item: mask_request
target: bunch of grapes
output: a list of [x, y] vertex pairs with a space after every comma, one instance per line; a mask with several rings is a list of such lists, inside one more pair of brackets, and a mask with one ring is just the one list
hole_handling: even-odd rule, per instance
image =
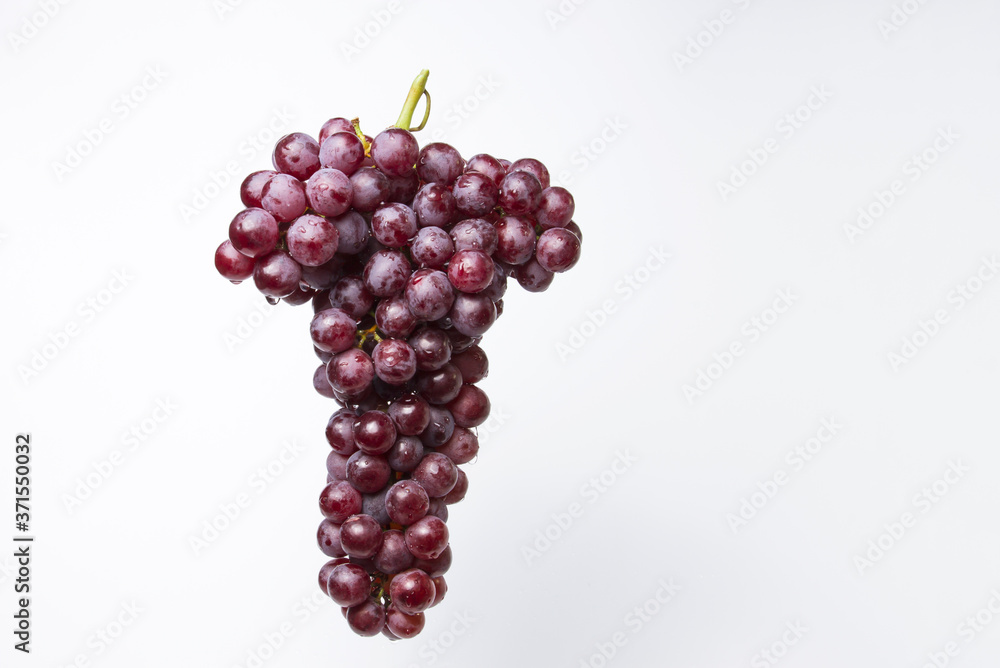
[[573, 219], [574, 199], [566, 189], [551, 185], [546, 166], [531, 158], [511, 162], [480, 153], [466, 160], [448, 143], [432, 143], [421, 148], [408, 127], [413, 105], [423, 91], [426, 71], [415, 82], [400, 122], [371, 138], [361, 132], [357, 122], [335, 117], [323, 124], [317, 139], [299, 132], [279, 139], [273, 154], [274, 170], [254, 172], [242, 184], [240, 194], [246, 208], [236, 215], [214, 258], [219, 272], [235, 284], [250, 278], [271, 303], [313, 304], [310, 337], [321, 363], [312, 378], [316, 391], [341, 405], [327, 422], [327, 484], [320, 495], [319, 547], [330, 559], [319, 571], [319, 585], [342, 609], [350, 627], [362, 636], [413, 637], [424, 628], [424, 611], [440, 602], [448, 591], [444, 576], [452, 561], [447, 523], [449, 506], [465, 498], [469, 480], [460, 466], [476, 458], [479, 446], [475, 429], [489, 418], [490, 400], [476, 384], [488, 374], [488, 360], [479, 342], [501, 313], [509, 276], [531, 293], [547, 290], [555, 274], [572, 268], [580, 256], [582, 234]]

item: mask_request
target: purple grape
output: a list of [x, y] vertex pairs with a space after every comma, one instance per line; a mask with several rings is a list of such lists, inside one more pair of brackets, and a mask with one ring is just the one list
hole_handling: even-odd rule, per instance
[[[507, 287], [507, 276], [503, 268], [497, 263], [491, 260], [493, 267], [493, 276], [491, 281], [488, 286], [481, 291], [482, 294], [494, 302], [500, 302], [506, 293]], [[499, 311], [500, 307], [498, 306], [497, 318], [500, 314]]]
[[366, 248], [369, 238], [369, 226], [363, 217], [355, 211], [349, 211], [341, 215], [330, 219], [339, 232], [338, 252], [347, 255], [355, 255]]
[[520, 265], [534, 257], [536, 238], [534, 226], [528, 219], [517, 216], [503, 216], [496, 225], [498, 240], [496, 255], [497, 259], [511, 265]]
[[383, 411], [373, 410], [364, 413], [356, 419], [353, 429], [355, 443], [364, 452], [372, 454], [382, 454], [389, 450], [395, 442], [396, 436], [395, 426], [389, 416]]
[[390, 384], [401, 385], [413, 378], [416, 372], [416, 356], [414, 351], [405, 340], [390, 338], [383, 340], [376, 345], [372, 354], [375, 373], [381, 379]]
[[343, 558], [336, 558], [328, 561], [322, 566], [318, 574], [318, 580], [319, 586], [324, 595], [329, 595], [327, 584], [334, 568], [343, 563], [348, 563], [348, 560]]
[[449, 363], [436, 370], [421, 372], [417, 379], [416, 388], [420, 395], [431, 404], [441, 405], [446, 404], [457, 397], [462, 387], [462, 377], [457, 367]]
[[419, 230], [410, 245], [410, 252], [413, 259], [421, 268], [442, 269], [454, 253], [454, 244], [449, 234], [439, 227], [426, 227]]
[[[420, 440], [414, 436], [401, 436], [386, 454], [386, 458], [393, 470], [406, 473], [414, 470], [424, 456], [424, 447]], [[429, 421], [429, 413], [427, 415]]]
[[[291, 294], [281, 298], [283, 302], [293, 306], [301, 305], [311, 301], [317, 291], [304, 285], [304, 280], [300, 277], [299, 284]], [[300, 264], [300, 270], [303, 268]]]
[[428, 497], [443, 497], [453, 489], [457, 481], [457, 468], [452, 460], [440, 453], [431, 453], [426, 455], [417, 467], [412, 473], [412, 480], [420, 484], [426, 490]]
[[429, 406], [430, 419], [427, 428], [420, 434], [420, 438], [425, 447], [439, 447], [445, 444], [453, 435], [455, 428], [453, 417], [448, 409], [438, 406]]
[[435, 599], [431, 607], [438, 605], [444, 598], [448, 589], [445, 578], [441, 576], [431, 578], [435, 584], [436, 592]]
[[415, 352], [418, 370], [425, 371], [437, 369], [449, 362], [452, 355], [452, 344], [450, 339], [444, 331], [433, 327], [425, 327], [420, 330], [410, 337], [408, 342]]
[[580, 257], [581, 247], [579, 239], [571, 231], [560, 228], [551, 228], [542, 233], [538, 239], [536, 250], [536, 258], [539, 265], [548, 272], [563, 272], [568, 270], [576, 264]]
[[329, 301], [332, 307], [341, 309], [348, 313], [354, 320], [359, 320], [367, 314], [374, 302], [374, 297], [368, 290], [361, 278], [354, 276], [345, 276], [335, 283], [329, 294]]
[[282, 137], [277, 143], [272, 155], [272, 160], [276, 170], [303, 181], [307, 179], [320, 168], [319, 152], [320, 148], [319, 143], [313, 138], [306, 134], [297, 132]]
[[[410, 276], [410, 266], [408, 260], [401, 252], [393, 250], [379, 250], [373, 254], [365, 266], [363, 274], [365, 284], [371, 294], [377, 297], [388, 297], [400, 292], [407, 284], [407, 280]], [[413, 309], [411, 304], [411, 311], [418, 315]]]
[[582, 231], [577, 223], [571, 220], [564, 229], [565, 229], [575, 234], [582, 244], [583, 238]]
[[338, 216], [350, 209], [353, 198], [353, 188], [349, 177], [335, 169], [320, 169], [311, 176], [306, 183], [306, 194], [309, 205], [316, 213], [326, 216]]
[[506, 214], [521, 215], [534, 211], [541, 201], [542, 188], [537, 178], [525, 171], [517, 171], [506, 175], [500, 187], [499, 204]]
[[[327, 262], [317, 266], [313, 267], [307, 265], [302, 267], [302, 282], [315, 290], [323, 293], [323, 298], [328, 299], [328, 290], [343, 274], [344, 265], [343, 258], [336, 255]], [[338, 248], [339, 250], [340, 241], [338, 241]], [[314, 301], [314, 307], [318, 302]]]
[[556, 186], [546, 188], [542, 191], [538, 205], [533, 213], [538, 223], [543, 229], [558, 228], [565, 228], [571, 220], [575, 210], [575, 203], [571, 194], [564, 188]]
[[245, 206], [252, 208], [260, 208], [263, 188], [277, 172], [270, 170], [263, 170], [252, 173], [245, 178], [241, 185], [240, 192], [241, 200]]
[[393, 529], [384, 532], [382, 544], [378, 552], [373, 558], [374, 563], [380, 572], [390, 575], [396, 574], [408, 569], [413, 565], [415, 559], [405, 546], [405, 540], [402, 531]]
[[327, 590], [329, 595], [339, 606], [353, 606], [368, 600], [371, 582], [370, 577], [363, 568], [351, 563], [346, 563], [337, 566], [333, 569], [327, 581]]
[[418, 319], [430, 321], [439, 319], [448, 313], [455, 299], [455, 294], [447, 275], [440, 270], [420, 269], [413, 273], [405, 283], [405, 296], [410, 310]]
[[548, 188], [550, 184], [550, 176], [548, 170], [540, 161], [530, 158], [527, 158], [518, 160], [511, 164], [507, 170], [508, 174], [523, 171], [530, 173], [537, 179], [543, 189]]
[[541, 292], [546, 290], [551, 284], [554, 277], [554, 273], [542, 267], [536, 259], [533, 258], [523, 264], [519, 265], [514, 268], [513, 276], [524, 289], [530, 292]]
[[377, 492], [386, 486], [391, 475], [391, 468], [383, 455], [359, 451], [351, 455], [347, 462], [346, 471], [348, 482], [360, 492], [369, 494]]
[[[372, 516], [379, 524], [382, 528], [388, 528], [391, 522], [385, 509], [385, 494], [388, 489], [388, 485], [374, 493], [363, 494], [362, 508], [362, 513]], [[390, 475], [390, 483], [393, 478]]]
[[446, 456], [457, 465], [465, 464], [473, 460], [477, 456], [479, 448], [479, 443], [477, 435], [469, 429], [464, 427], [455, 427], [449, 439], [438, 448], [437, 452]]
[[491, 256], [496, 250], [498, 243], [498, 234], [495, 226], [486, 220], [480, 219], [468, 219], [459, 223], [452, 229], [451, 234], [456, 252], [463, 250], [479, 250]]
[[417, 161], [417, 171], [421, 180], [427, 183], [438, 183], [450, 186], [462, 172], [464, 167], [464, 162], [457, 150], [448, 144], [436, 142], [427, 145], [420, 151]]
[[401, 639], [409, 639], [414, 637], [420, 633], [424, 628], [425, 624], [425, 615], [422, 611], [414, 614], [408, 614], [402, 611], [396, 605], [389, 605], [386, 609], [386, 617], [384, 630], [388, 630], [394, 638]]
[[[468, 490], [468, 478], [464, 471], [458, 469], [458, 478], [456, 484], [450, 492], [442, 498], [446, 504], [451, 505], [458, 503], [464, 499]], [[443, 572], [433, 574], [438, 575], [443, 574]], [[422, 563], [420, 567], [425, 567]], [[444, 551], [447, 553], [448, 549]], [[443, 552], [442, 557], [445, 556]]]
[[412, 209], [404, 204], [396, 203], [391, 203], [377, 210], [372, 217], [372, 226], [373, 236], [382, 244], [387, 247], [402, 247], [407, 245], [407, 241], [415, 236], [419, 230], [416, 217]]
[[302, 265], [311, 266], [319, 266], [331, 260], [336, 252], [339, 240], [339, 234], [335, 226], [323, 217], [311, 214], [304, 214], [291, 223], [286, 234], [286, 240], [290, 256]]
[[382, 632], [385, 625], [385, 612], [383, 606], [373, 599], [369, 598], [368, 600], [348, 608], [345, 615], [349, 626], [356, 634], [366, 637], [375, 636]]
[[488, 360], [486, 355], [482, 348], [477, 345], [474, 345], [465, 350], [452, 356], [451, 361], [461, 372], [464, 382], [470, 384], [477, 383], [488, 376]]
[[336, 524], [328, 519], [324, 519], [320, 524], [317, 531], [317, 542], [322, 552], [327, 556], [335, 558], [340, 558], [346, 556], [340, 541], [340, 525]]
[[383, 173], [374, 168], [367, 167], [358, 170], [350, 176], [353, 190], [353, 206], [357, 211], [368, 212], [373, 212], [388, 199], [389, 185], [387, 178]]
[[257, 259], [253, 274], [254, 282], [259, 291], [268, 296], [278, 298], [286, 297], [294, 292], [298, 287], [301, 277], [301, 266], [284, 251], [276, 250], [269, 254]]
[[388, 128], [377, 135], [372, 142], [370, 154], [379, 170], [389, 176], [404, 176], [415, 166], [419, 153], [419, 147], [417, 141], [410, 132], [401, 128]]
[[[431, 606], [436, 596], [435, 586], [431, 578], [422, 570], [411, 568], [396, 575], [391, 582], [389, 592], [394, 605], [397, 610], [410, 615], [421, 612]], [[404, 539], [409, 545], [409, 541], [404, 535]]]
[[332, 133], [322, 141], [319, 158], [322, 168], [336, 169], [348, 176], [353, 175], [361, 166], [365, 158], [365, 153], [363, 144], [353, 131]]
[[350, 120], [341, 117], [332, 118], [325, 122], [321, 128], [318, 138], [318, 142], [322, 145], [326, 138], [337, 132], [346, 132], [354, 135], [354, 127]]
[[374, 370], [370, 357], [364, 352], [356, 348], [352, 348], [336, 355], [327, 365], [327, 373], [329, 381], [334, 390], [346, 394], [358, 394], [370, 388], [374, 375]]
[[405, 299], [401, 294], [381, 300], [376, 308], [375, 318], [378, 329], [388, 337], [395, 338], [405, 338], [411, 333], [417, 324], [417, 320], [410, 310]]
[[457, 212], [457, 204], [450, 188], [442, 184], [426, 184], [418, 191], [413, 202], [413, 208], [420, 227], [445, 227], [451, 224]]
[[476, 250], [461, 250], [456, 252], [449, 262], [447, 273], [449, 280], [454, 287], [462, 292], [471, 293], [481, 292], [493, 282], [495, 270], [493, 260], [486, 253]]
[[342, 547], [349, 557], [364, 558], [371, 558], [377, 553], [382, 541], [382, 529], [378, 522], [369, 515], [358, 514], [349, 518], [342, 523], [340, 529], [340, 538]]
[[344, 408], [335, 412], [329, 420], [326, 429], [326, 438], [333, 451], [344, 456], [349, 456], [358, 450], [354, 437], [354, 424], [357, 418], [357, 413], [350, 409]]
[[215, 253], [215, 266], [221, 275], [232, 282], [237, 283], [251, 277], [255, 264], [254, 259], [237, 251], [231, 241], [227, 239], [217, 249]]
[[476, 427], [484, 423], [488, 418], [491, 407], [490, 402], [485, 392], [474, 385], [464, 384], [455, 398], [446, 405], [451, 412], [457, 426], [468, 428]]
[[278, 223], [288, 223], [305, 213], [308, 204], [304, 184], [294, 177], [287, 174], [277, 174], [269, 180], [262, 190], [261, 204], [262, 208], [272, 215]]
[[[399, 399], [388, 407], [388, 414], [396, 426], [398, 433], [405, 436], [416, 436], [426, 429], [430, 419], [429, 406], [425, 400], [416, 395], [407, 395]], [[394, 448], [400, 445], [398, 440]]]
[[449, 545], [436, 559], [414, 559], [413, 567], [423, 571], [432, 579], [445, 574], [450, 568], [453, 559], [451, 547]]
[[491, 179], [498, 188], [506, 175], [505, 167], [495, 158], [487, 154], [478, 154], [470, 158], [465, 168], [466, 172], [476, 171], [485, 175]]
[[444, 522], [448, 522], [449, 510], [447, 505], [442, 497], [431, 499], [428, 515], [435, 517]]
[[462, 334], [472, 337], [480, 336], [486, 332], [496, 320], [496, 307], [492, 300], [482, 294], [475, 294], [459, 293], [455, 298], [452, 308], [449, 314], [455, 330]]
[[456, 179], [452, 189], [458, 211], [468, 217], [480, 217], [490, 212], [497, 204], [499, 193], [497, 186], [489, 177], [478, 172], [467, 172]]
[[391, 486], [387, 492], [385, 498], [386, 511], [391, 521], [404, 526], [410, 525], [425, 516], [429, 507], [429, 492], [415, 480], [400, 480]]
[[354, 345], [356, 329], [356, 321], [346, 312], [338, 308], [330, 308], [315, 314], [310, 324], [310, 334], [316, 348], [327, 352], [338, 353], [348, 349]]
[[328, 474], [335, 480], [347, 480], [346, 467], [349, 457], [341, 454], [332, 449], [327, 455], [326, 464]]
[[400, 176], [388, 177], [388, 184], [389, 188], [387, 197], [387, 201], [408, 204], [412, 202], [420, 187], [420, 180], [417, 174], [416, 170], [411, 170], [406, 175]]
[[[404, 537], [407, 547], [414, 556], [421, 559], [436, 559], [448, 545], [449, 539], [449, 533], [446, 523], [439, 518], [434, 516], [426, 516], [406, 528], [404, 532]], [[393, 595], [393, 601], [398, 600]]]
[[326, 365], [325, 363], [318, 366], [313, 375], [313, 386], [319, 394], [327, 398], [333, 399], [335, 396], [326, 376]]
[[234, 249], [245, 256], [253, 258], [260, 257], [274, 250], [279, 238], [279, 230], [278, 223], [272, 215], [263, 209], [255, 208], [248, 208], [237, 214], [232, 221], [229, 228], [229, 238]]
[[362, 500], [361, 493], [357, 490], [347, 481], [339, 481], [327, 484], [320, 496], [319, 502], [321, 511], [326, 518], [338, 524], [343, 523], [347, 518], [360, 512], [362, 507]]

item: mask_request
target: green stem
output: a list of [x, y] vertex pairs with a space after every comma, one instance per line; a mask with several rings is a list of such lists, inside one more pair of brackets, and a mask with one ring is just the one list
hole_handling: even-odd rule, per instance
[[410, 130], [413, 114], [417, 104], [425, 91], [427, 81], [429, 74], [429, 70], [423, 69], [417, 76], [413, 82], [410, 89], [405, 102], [395, 126], [406, 130]]

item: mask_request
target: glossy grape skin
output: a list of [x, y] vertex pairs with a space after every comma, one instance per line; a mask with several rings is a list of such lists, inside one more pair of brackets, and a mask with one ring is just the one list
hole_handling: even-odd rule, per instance
[[456, 252], [463, 250], [479, 250], [491, 256], [497, 250], [498, 238], [496, 227], [486, 220], [473, 218], [462, 221], [451, 230], [451, 234]]
[[231, 241], [227, 239], [220, 244], [215, 253], [215, 267], [223, 277], [233, 282], [238, 283], [252, 276], [255, 263], [254, 259], [237, 251]]
[[533, 175], [539, 182], [543, 189], [548, 188], [550, 184], [550, 176], [548, 170], [540, 161], [530, 158], [518, 160], [511, 164], [507, 170], [508, 174], [520, 171], [525, 171]]
[[525, 171], [517, 171], [506, 175], [500, 187], [498, 203], [506, 214], [523, 215], [534, 211], [541, 201], [542, 188], [537, 178], [532, 174]]
[[317, 542], [322, 552], [327, 556], [335, 558], [340, 558], [346, 556], [346, 552], [343, 549], [340, 540], [340, 525], [336, 524], [328, 519], [324, 519], [320, 524], [317, 531]]
[[404, 537], [407, 547], [414, 556], [421, 559], [436, 559], [448, 545], [449, 539], [449, 532], [446, 523], [436, 516], [428, 515], [406, 528], [404, 532]]
[[405, 299], [401, 294], [391, 297], [382, 299], [376, 308], [375, 317], [378, 328], [386, 336], [392, 338], [405, 338], [416, 328], [417, 320], [410, 310]]
[[261, 170], [250, 174], [243, 181], [240, 188], [240, 194], [241, 200], [246, 207], [251, 208], [260, 208], [263, 188], [277, 172], [270, 170]]
[[439, 447], [445, 444], [453, 435], [455, 428], [453, 416], [445, 407], [431, 405], [429, 409], [430, 417], [428, 426], [420, 435], [421, 442], [427, 447]]
[[410, 252], [413, 259], [421, 268], [442, 269], [454, 253], [454, 246], [451, 236], [441, 228], [435, 227], [426, 227], [419, 230], [410, 245]]
[[448, 329], [446, 333], [452, 344], [452, 349], [454, 354], [458, 354], [479, 343], [482, 337], [474, 337], [463, 334], [454, 329]]
[[345, 276], [337, 281], [331, 289], [329, 295], [329, 302], [332, 307], [341, 309], [348, 313], [354, 320], [359, 320], [365, 316], [371, 308], [374, 302], [374, 297], [369, 291], [362, 278], [355, 276]]
[[350, 209], [353, 199], [353, 187], [349, 178], [339, 170], [323, 168], [317, 171], [311, 176], [305, 184], [306, 196], [309, 207], [319, 214], [332, 217], [339, 216]]
[[356, 634], [367, 637], [375, 636], [382, 632], [385, 624], [385, 615], [384, 608], [374, 599], [369, 598], [363, 602], [348, 608], [346, 614], [346, 618], [350, 627]]
[[[399, 437], [394, 445], [386, 454], [386, 458], [393, 470], [405, 473], [410, 472], [417, 466], [422, 459], [425, 453], [422, 442], [414, 436], [408, 436], [404, 435]], [[429, 423], [429, 411], [427, 417]]]
[[338, 246], [339, 234], [337, 228], [324, 217], [311, 214], [304, 214], [291, 223], [286, 234], [286, 241], [289, 253], [300, 265], [317, 266], [324, 264], [333, 258]]
[[370, 577], [359, 565], [349, 563], [336, 566], [332, 571], [327, 581], [327, 591], [331, 598], [339, 605], [349, 607], [366, 601], [369, 596], [371, 581]]
[[571, 220], [564, 229], [565, 229], [573, 233], [580, 241], [582, 246], [583, 236], [582, 231], [578, 224]]
[[494, 276], [494, 262], [487, 254], [477, 250], [461, 250], [456, 252], [448, 264], [447, 275], [452, 285], [458, 290], [468, 293], [479, 293], [492, 283]]
[[388, 176], [405, 176], [415, 165], [419, 155], [419, 147], [417, 141], [410, 132], [401, 128], [388, 128], [377, 135], [372, 142], [370, 153], [378, 168]]
[[360, 512], [362, 508], [362, 500], [361, 493], [357, 490], [347, 481], [338, 481], [327, 484], [320, 496], [320, 509], [324, 517], [337, 524], [342, 524], [347, 518]]
[[272, 177], [262, 189], [261, 206], [280, 223], [288, 223], [305, 213], [308, 204], [304, 184], [293, 176], [279, 173]]
[[349, 255], [356, 255], [366, 248], [369, 240], [369, 231], [368, 224], [362, 216], [355, 211], [349, 211], [341, 215], [331, 218], [331, 221], [338, 230], [339, 236], [338, 253]]
[[445, 578], [441, 576], [431, 578], [435, 584], [436, 592], [435, 599], [431, 607], [433, 607], [437, 605], [444, 599], [448, 589]]
[[428, 516], [432, 516], [437, 518], [444, 522], [448, 522], [449, 512], [448, 507], [442, 496], [437, 498], [431, 498], [430, 507], [428, 511]]
[[[316, 293], [314, 289], [304, 285], [304, 279], [300, 278], [299, 284], [291, 294], [281, 298], [284, 303], [294, 306], [298, 306], [310, 302]], [[300, 265], [300, 270], [304, 268]]]
[[268, 296], [278, 298], [286, 297], [294, 292], [298, 287], [301, 277], [301, 266], [284, 251], [277, 250], [257, 259], [253, 274], [254, 282], [259, 291]]
[[382, 529], [378, 522], [370, 516], [365, 514], [357, 514], [345, 520], [340, 529], [340, 537], [343, 550], [351, 557], [367, 559], [373, 557], [381, 546], [383, 537]]
[[347, 475], [346, 468], [349, 457], [341, 454], [332, 449], [327, 455], [326, 464], [328, 474], [335, 480], [347, 480]]
[[534, 225], [527, 218], [516, 216], [504, 216], [498, 221], [496, 228], [498, 239], [496, 258], [501, 261], [511, 265], [517, 265], [522, 264], [534, 257], [536, 238]]
[[356, 210], [366, 212], [373, 212], [387, 201], [389, 190], [388, 180], [383, 173], [374, 168], [367, 167], [358, 170], [350, 176], [353, 192], [353, 205]]
[[464, 427], [455, 427], [447, 441], [438, 448], [437, 452], [448, 457], [457, 465], [465, 464], [473, 460], [477, 456], [479, 449], [479, 443], [477, 435], [469, 429]]
[[490, 212], [497, 204], [499, 191], [495, 183], [487, 176], [478, 172], [467, 172], [456, 179], [452, 189], [458, 211], [467, 217], [480, 217]]
[[335, 396], [332, 388], [329, 384], [326, 374], [326, 365], [325, 363], [318, 366], [313, 375], [313, 386], [319, 394], [327, 398], [333, 399]]
[[355, 489], [364, 494], [371, 494], [377, 492], [386, 486], [391, 476], [391, 469], [385, 457], [379, 454], [374, 454], [360, 450], [349, 457], [346, 467], [347, 479]]
[[436, 370], [421, 372], [416, 381], [416, 389], [423, 398], [431, 404], [440, 405], [446, 404], [458, 396], [462, 386], [462, 377], [457, 367], [449, 363]]
[[397, 609], [407, 614], [414, 614], [422, 611], [430, 607], [434, 600], [436, 591], [432, 579], [423, 571], [411, 568], [398, 574], [391, 582], [389, 592], [393, 602]]
[[404, 340], [391, 338], [382, 340], [375, 347], [372, 357], [376, 375], [387, 383], [400, 385], [413, 378], [417, 370], [416, 365], [416, 357], [412, 348]]
[[315, 314], [310, 324], [310, 334], [315, 347], [327, 352], [338, 353], [348, 349], [354, 345], [356, 329], [356, 321], [346, 312], [338, 308], [330, 308]]
[[454, 291], [447, 275], [440, 270], [420, 269], [413, 273], [405, 283], [405, 298], [412, 313], [419, 319], [430, 321], [439, 319], [448, 313], [455, 299]]
[[390, 203], [374, 212], [371, 223], [374, 237], [383, 245], [390, 248], [396, 248], [406, 246], [409, 239], [413, 238], [417, 233], [419, 228], [415, 214], [411, 208], [403, 204], [397, 203]]
[[449, 545], [436, 559], [414, 559], [413, 567], [423, 571], [433, 579], [445, 574], [450, 568], [453, 558], [451, 547]]
[[[343, 276], [344, 264], [343, 257], [336, 255], [328, 261], [320, 265], [313, 267], [306, 265], [302, 265], [302, 282], [315, 291], [323, 293], [321, 299], [325, 298], [328, 300], [328, 289]], [[317, 303], [313, 294], [315, 308]]]
[[412, 480], [420, 484], [426, 491], [428, 497], [443, 497], [453, 489], [457, 481], [457, 469], [453, 461], [443, 454], [437, 453], [428, 453], [411, 474]]
[[416, 436], [426, 429], [430, 419], [429, 405], [424, 399], [416, 395], [409, 395], [400, 398], [388, 407], [388, 415], [395, 425], [399, 435], [406, 436]]
[[[379, 250], [372, 255], [364, 269], [363, 275], [365, 284], [371, 294], [377, 297], [388, 297], [399, 293], [407, 284], [407, 280], [410, 276], [410, 266], [408, 260], [401, 252], [393, 250]], [[410, 303], [411, 311], [419, 316]]]
[[356, 445], [364, 452], [372, 454], [382, 454], [389, 450], [395, 442], [397, 436], [395, 426], [389, 416], [384, 411], [372, 410], [364, 413], [356, 419], [353, 428], [353, 433]]
[[[362, 496], [362, 513], [372, 516], [379, 524], [384, 529], [388, 529], [391, 522], [385, 508], [385, 493], [388, 491], [389, 483], [384, 488], [372, 493], [364, 493]], [[390, 476], [390, 483], [394, 480], [394, 476]]]
[[416, 332], [407, 340], [415, 352], [417, 360], [417, 369], [423, 371], [438, 369], [449, 361], [452, 355], [452, 343], [446, 332], [434, 327], [424, 327]]
[[318, 573], [318, 584], [323, 594], [329, 596], [329, 593], [327, 587], [327, 583], [332, 572], [335, 567], [343, 563], [348, 563], [348, 560], [344, 558], [335, 558], [326, 562], [321, 568]]
[[496, 308], [493, 302], [486, 296], [475, 294], [459, 293], [456, 297], [449, 315], [452, 321], [454, 329], [462, 334], [472, 337], [482, 336], [496, 320]]
[[567, 189], [557, 186], [546, 188], [542, 191], [538, 206], [534, 212], [534, 216], [538, 223], [543, 229], [558, 228], [564, 228], [571, 222], [575, 209], [575, 201]]
[[402, 611], [396, 605], [389, 605], [386, 610], [386, 615], [385, 628], [391, 633], [394, 638], [401, 639], [409, 639], [418, 635], [425, 628], [425, 616], [423, 612], [412, 614], [408, 614]]
[[[507, 274], [501, 265], [495, 261], [491, 261], [493, 266], [493, 274], [492, 279], [487, 287], [482, 290], [480, 294], [485, 296], [495, 303], [502, 301], [507, 289]], [[497, 317], [499, 318], [501, 306], [497, 304]]]
[[386, 493], [385, 500], [387, 514], [392, 521], [403, 526], [408, 526], [425, 516], [429, 507], [430, 496], [427, 490], [415, 480], [400, 480], [392, 485]]
[[417, 174], [416, 170], [410, 170], [406, 175], [402, 176], [387, 177], [389, 189], [386, 199], [390, 202], [400, 203], [409, 205], [413, 200], [420, 187], [420, 180]]
[[555, 274], [541, 266], [536, 259], [533, 258], [523, 264], [519, 265], [514, 268], [513, 276], [524, 289], [530, 292], [541, 292], [546, 290], [551, 284]]
[[282, 137], [277, 143], [272, 155], [272, 161], [276, 170], [303, 181], [307, 179], [320, 168], [319, 152], [320, 146], [318, 142], [307, 134], [296, 132]]
[[[464, 499], [468, 491], [468, 478], [464, 471], [458, 469], [458, 477], [455, 485], [449, 493], [442, 498], [446, 504], [451, 505], [458, 503]], [[444, 573], [435, 573], [439, 575]]]
[[255, 208], [248, 208], [237, 214], [232, 221], [229, 228], [229, 238], [234, 249], [243, 255], [253, 258], [260, 257], [274, 250], [279, 238], [279, 230], [278, 223], [272, 215], [263, 209]]
[[418, 191], [413, 201], [413, 208], [420, 227], [446, 227], [451, 223], [457, 212], [457, 204], [450, 188], [442, 184], [426, 184]]
[[581, 245], [578, 237], [569, 230], [558, 228], [551, 228], [542, 233], [538, 239], [536, 250], [536, 258], [540, 266], [547, 271], [559, 273], [571, 269], [580, 259]]
[[488, 376], [489, 365], [488, 364], [488, 359], [482, 348], [477, 345], [474, 345], [465, 350], [452, 356], [451, 361], [461, 372], [464, 382], [471, 384], [477, 383]]
[[347, 394], [356, 394], [362, 392], [370, 387], [374, 376], [374, 369], [370, 357], [360, 349], [352, 348], [338, 354], [327, 364], [327, 373], [330, 383], [334, 390]]
[[421, 180], [427, 183], [440, 183], [446, 185], [451, 185], [464, 169], [464, 162], [456, 148], [444, 143], [436, 142], [425, 146], [420, 150], [417, 162], [417, 172]]
[[379, 571], [390, 575], [399, 573], [412, 567], [415, 560], [406, 547], [403, 532], [399, 530], [393, 529], [384, 532], [382, 544], [378, 552], [372, 559]]
[[332, 414], [326, 426], [326, 438], [333, 451], [345, 456], [349, 456], [358, 450], [354, 437], [354, 424], [357, 418], [357, 414], [354, 410], [343, 408]]
[[354, 128], [352, 123], [348, 119], [341, 117], [336, 117], [328, 120], [322, 126], [318, 136], [318, 141], [320, 145], [331, 135], [338, 132], [346, 132], [354, 135]]
[[319, 154], [320, 163], [323, 168], [336, 169], [350, 177], [360, 168], [365, 158], [364, 147], [360, 139], [352, 132], [338, 132], [332, 134], [322, 142]]
[[476, 171], [488, 176], [498, 188], [506, 175], [506, 170], [499, 160], [487, 154], [478, 154], [471, 157], [465, 167], [465, 171]]
[[476, 427], [484, 423], [489, 417], [491, 406], [489, 399], [484, 391], [474, 385], [464, 384], [456, 397], [446, 405], [451, 412], [457, 426], [468, 428]]

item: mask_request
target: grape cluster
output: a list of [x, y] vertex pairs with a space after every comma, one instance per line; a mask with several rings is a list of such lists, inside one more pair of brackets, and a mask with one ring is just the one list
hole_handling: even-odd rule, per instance
[[364, 637], [381, 633], [393, 639], [414, 637], [424, 627], [424, 611], [440, 602], [448, 589], [444, 577], [452, 561], [447, 523], [449, 506], [465, 498], [469, 480], [460, 466], [476, 458], [479, 444], [475, 429], [489, 418], [490, 400], [476, 384], [488, 374], [488, 359], [478, 343], [501, 313], [509, 276], [531, 293], [547, 290], [555, 274], [572, 268], [580, 256], [582, 233], [574, 221], [574, 199], [566, 189], [551, 185], [546, 167], [534, 158], [511, 162], [480, 153], [466, 160], [450, 144], [432, 143], [421, 148], [411, 131], [393, 126], [370, 139], [346, 118], [333, 118], [323, 125], [318, 139], [298, 132], [279, 140], [273, 154], [274, 170], [254, 172], [242, 184], [240, 194], [246, 209], [236, 215], [214, 259], [220, 273], [235, 284], [250, 278], [271, 303], [313, 304], [310, 336], [320, 362], [313, 379], [315, 390], [341, 405], [326, 424], [328, 481], [318, 500], [323, 519], [316, 534], [321, 551], [331, 559], [319, 571], [319, 587], [341, 606], [350, 628]]

